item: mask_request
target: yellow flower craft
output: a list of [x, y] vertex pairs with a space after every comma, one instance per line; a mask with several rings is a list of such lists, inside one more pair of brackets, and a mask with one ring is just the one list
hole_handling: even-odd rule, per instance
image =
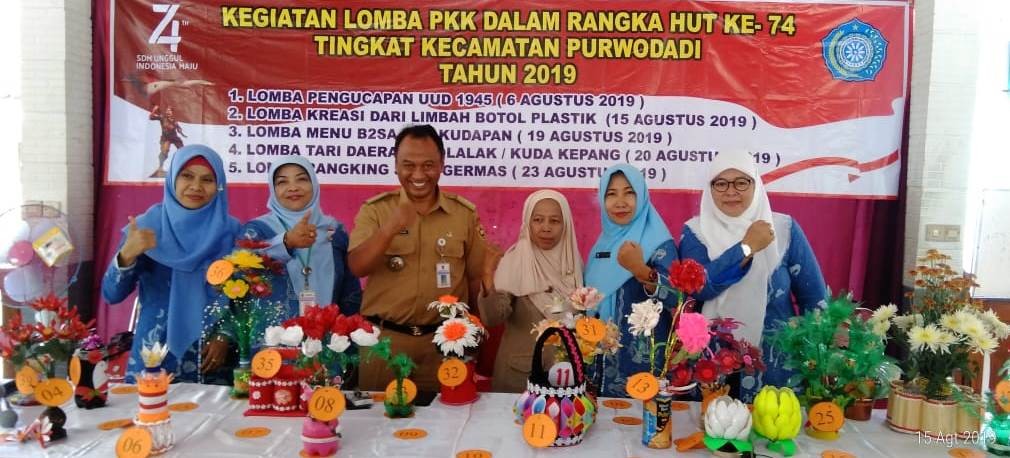
[[237, 299], [245, 297], [245, 296], [249, 290], [249, 285], [244, 280], [238, 279], [240, 280], [230, 280], [226, 281], [223, 290], [224, 294], [231, 299]]
[[263, 269], [265, 268], [262, 262], [262, 258], [247, 250], [239, 250], [223, 258], [226, 260], [231, 262], [239, 268], [246, 268]]

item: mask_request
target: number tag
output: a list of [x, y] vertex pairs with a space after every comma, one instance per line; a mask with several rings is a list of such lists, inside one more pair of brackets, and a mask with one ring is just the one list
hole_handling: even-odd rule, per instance
[[554, 387], [570, 387], [575, 385], [574, 369], [570, 362], [557, 362], [549, 370], [549, 383]]

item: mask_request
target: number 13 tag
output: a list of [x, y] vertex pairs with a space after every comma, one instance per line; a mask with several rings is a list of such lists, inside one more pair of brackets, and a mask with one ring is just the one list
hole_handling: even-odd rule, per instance
[[436, 264], [436, 280], [437, 288], [451, 288], [451, 272], [449, 263], [445, 262], [440, 262]]

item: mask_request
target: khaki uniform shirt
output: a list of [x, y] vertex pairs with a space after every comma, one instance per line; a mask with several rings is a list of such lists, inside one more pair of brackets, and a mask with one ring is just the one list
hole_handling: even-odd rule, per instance
[[[484, 235], [474, 204], [455, 194], [439, 191], [439, 197], [435, 208], [426, 215], [419, 215], [413, 224], [395, 236], [386, 251], [384, 263], [369, 276], [364, 291], [361, 315], [374, 316], [402, 325], [432, 325], [441, 321], [437, 311], [427, 309], [428, 304], [447, 294], [455, 296], [475, 309], [477, 304], [470, 304], [468, 298], [468, 279], [481, 276], [484, 248]], [[401, 189], [380, 194], [368, 200], [360, 209], [350, 236], [349, 250], [353, 250], [376, 232], [384, 221], [389, 219], [406, 196]], [[448, 264], [450, 271], [450, 287], [439, 289], [436, 276], [436, 265], [443, 262]], [[397, 271], [391, 266], [394, 256], [403, 260], [403, 268]]]

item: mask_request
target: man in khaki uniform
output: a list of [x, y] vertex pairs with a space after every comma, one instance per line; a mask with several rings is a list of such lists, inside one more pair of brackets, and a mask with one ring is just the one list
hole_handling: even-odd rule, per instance
[[[395, 169], [401, 186], [399, 190], [382, 193], [368, 200], [359, 210], [350, 238], [348, 262], [351, 271], [358, 277], [368, 277], [361, 310], [362, 315], [382, 328], [382, 336], [391, 338], [393, 353], [406, 352], [418, 366], [410, 377], [420, 390], [436, 391], [440, 388], [435, 374], [443, 358], [432, 340], [441, 319], [436, 311], [427, 309], [428, 304], [449, 293], [470, 304], [470, 297], [475, 300], [480, 289], [485, 236], [474, 205], [462, 197], [438, 190], [438, 182], [444, 163], [444, 147], [441, 137], [431, 125], [407, 127], [397, 135], [395, 146]], [[367, 390], [383, 390], [394, 377], [381, 360], [365, 362], [363, 357], [359, 374], [360, 387]]]

